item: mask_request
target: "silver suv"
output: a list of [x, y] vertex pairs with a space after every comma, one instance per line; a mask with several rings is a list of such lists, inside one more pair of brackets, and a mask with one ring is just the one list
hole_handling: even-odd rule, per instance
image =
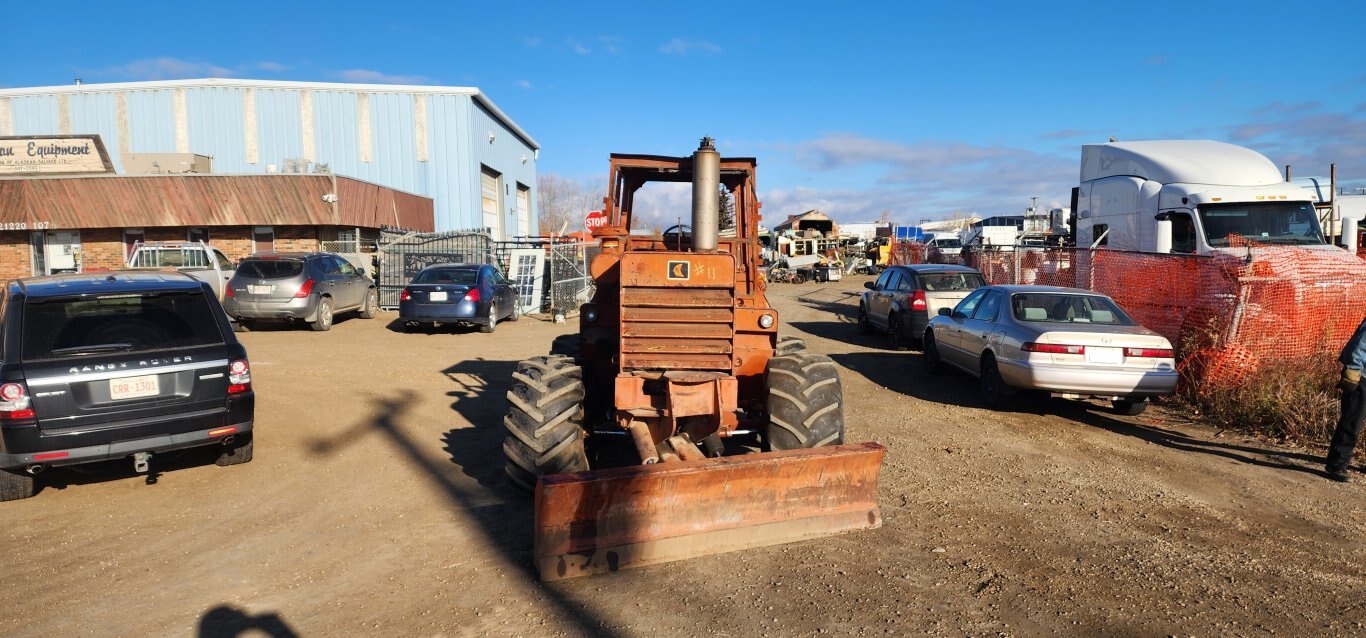
[[358, 311], [360, 317], [370, 319], [376, 314], [378, 299], [375, 283], [341, 256], [331, 253], [290, 253], [267, 252], [255, 254], [240, 261], [225, 293], [223, 308], [243, 329], [249, 329], [255, 320], [304, 321], [315, 331], [329, 331], [336, 313]]

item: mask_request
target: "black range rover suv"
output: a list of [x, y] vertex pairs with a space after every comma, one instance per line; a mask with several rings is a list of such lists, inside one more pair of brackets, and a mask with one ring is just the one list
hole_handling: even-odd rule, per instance
[[117, 272], [60, 275], [10, 281], [0, 293], [0, 501], [33, 496], [35, 476], [48, 467], [131, 457], [137, 471], [146, 472], [151, 454], [199, 446], [217, 446], [219, 466], [251, 461], [254, 399], [247, 356], [209, 285], [188, 276], [170, 272]]

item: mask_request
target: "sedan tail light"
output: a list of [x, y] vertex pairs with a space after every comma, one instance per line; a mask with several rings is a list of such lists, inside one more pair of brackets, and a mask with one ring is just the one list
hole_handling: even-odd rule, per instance
[[481, 298], [478, 287], [473, 289], [469, 290], [464, 297], [464, 301], [478, 302]]
[[1025, 342], [1020, 349], [1027, 352], [1033, 352], [1057, 354], [1072, 354], [1079, 355], [1085, 353], [1085, 346], [1029, 342]]
[[1174, 351], [1171, 349], [1155, 348], [1125, 348], [1125, 356], [1137, 358], [1174, 358]]
[[913, 295], [911, 301], [911, 306], [913, 310], [927, 310], [927, 301], [925, 292], [922, 290], [916, 290]]
[[309, 296], [315, 284], [314, 280], [308, 278], [300, 287], [293, 297], [298, 298], [305, 298]]
[[26, 387], [21, 383], [6, 383], [0, 386], [0, 420], [23, 420], [35, 418], [36, 414], [32, 407], [31, 400]]
[[234, 359], [229, 366], [228, 383], [228, 395], [240, 394], [251, 390], [251, 380], [249, 364], [246, 359]]
[[407, 301], [411, 300], [411, 293], [407, 288], [403, 288], [400, 294], [400, 301]]

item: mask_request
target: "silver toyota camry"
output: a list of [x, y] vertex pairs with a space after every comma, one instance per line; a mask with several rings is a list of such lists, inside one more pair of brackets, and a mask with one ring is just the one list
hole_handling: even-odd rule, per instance
[[983, 400], [990, 407], [998, 407], [1021, 389], [1084, 397], [1108, 398], [1117, 412], [1135, 416], [1146, 409], [1150, 397], [1174, 393], [1178, 379], [1172, 345], [1166, 338], [1137, 324], [1111, 298], [1092, 291], [1069, 288], [1021, 285], [980, 287], [951, 309], [942, 308], [925, 329], [923, 361], [928, 372], [937, 373], [947, 365], [979, 378]]

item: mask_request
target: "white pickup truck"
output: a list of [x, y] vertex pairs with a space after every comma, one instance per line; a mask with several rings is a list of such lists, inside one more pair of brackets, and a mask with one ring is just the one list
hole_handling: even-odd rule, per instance
[[218, 300], [222, 302], [227, 283], [235, 273], [236, 265], [219, 250], [200, 241], [171, 242], [137, 242], [127, 264], [128, 269], [173, 269], [205, 282], [209, 284]]

